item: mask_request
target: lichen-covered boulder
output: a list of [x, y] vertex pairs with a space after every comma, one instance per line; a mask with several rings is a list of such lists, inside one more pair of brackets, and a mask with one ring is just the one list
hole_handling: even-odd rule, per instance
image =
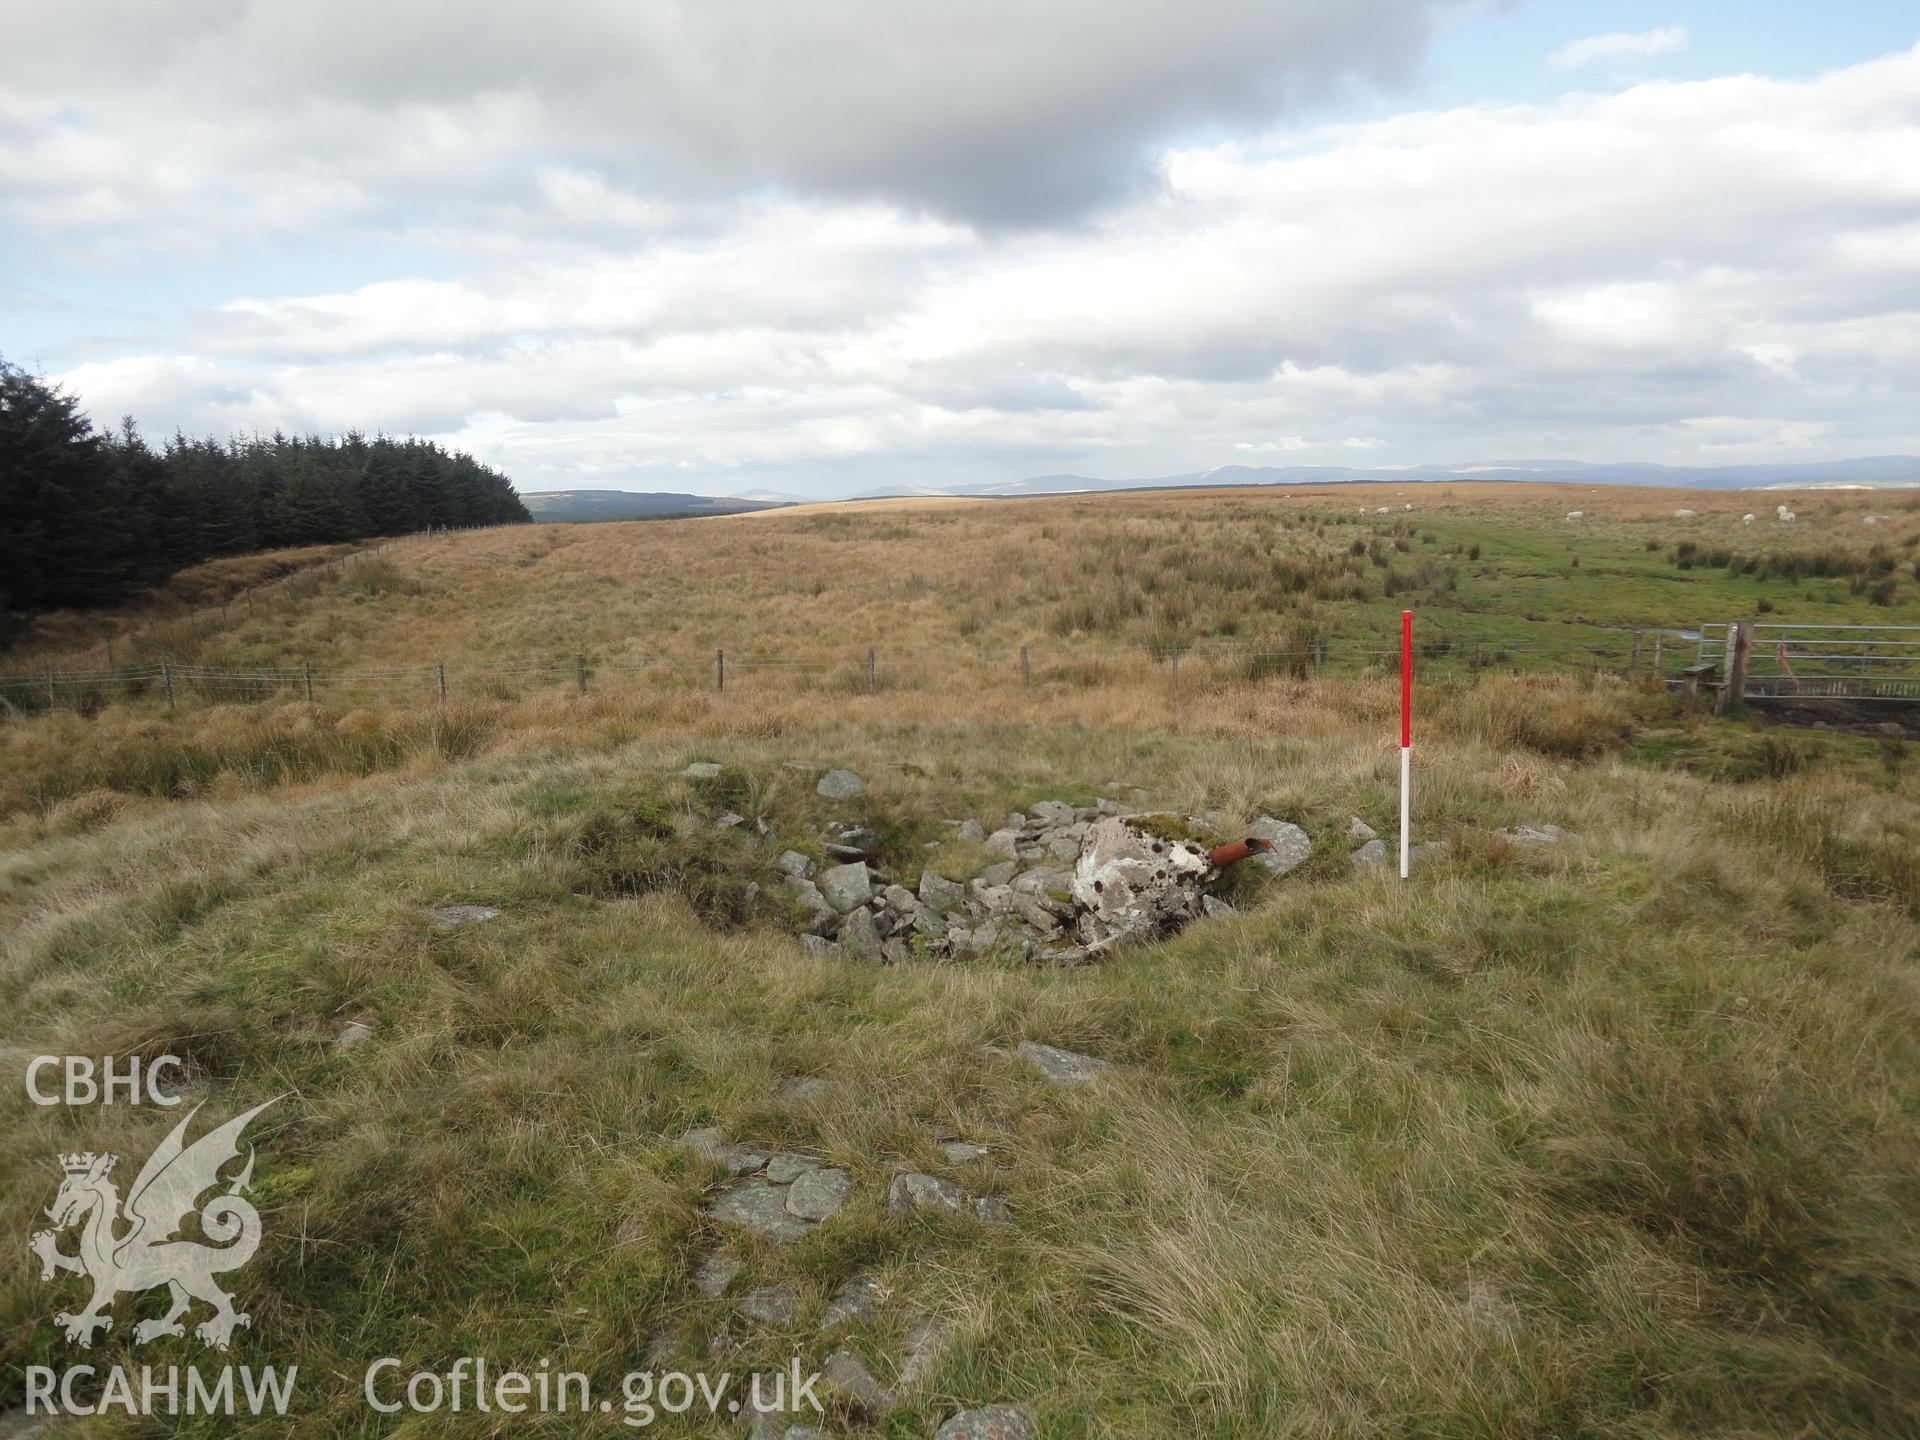
[[1090, 825], [1070, 888], [1079, 913], [1077, 924], [1081, 941], [1091, 946], [1106, 946], [1125, 939], [1149, 939], [1173, 932], [1202, 913], [1202, 887], [1215, 873], [1207, 854], [1210, 834], [1202, 824], [1176, 816], [1105, 817]]

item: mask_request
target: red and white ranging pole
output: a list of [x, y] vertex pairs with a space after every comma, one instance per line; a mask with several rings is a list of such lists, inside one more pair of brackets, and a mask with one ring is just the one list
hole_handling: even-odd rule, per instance
[[1412, 648], [1413, 611], [1404, 609], [1401, 616], [1401, 718], [1399, 874], [1403, 880], [1408, 878], [1410, 863], [1411, 744]]

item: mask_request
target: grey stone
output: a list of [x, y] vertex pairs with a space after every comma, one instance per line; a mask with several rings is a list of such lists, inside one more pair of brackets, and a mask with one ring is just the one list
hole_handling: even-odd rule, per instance
[[830, 1095], [832, 1088], [831, 1082], [821, 1077], [805, 1076], [793, 1076], [781, 1081], [775, 1092], [779, 1099], [792, 1103], [799, 1103], [825, 1099]]
[[960, 907], [964, 898], [964, 891], [958, 883], [947, 879], [928, 869], [921, 874], [918, 895], [921, 905], [939, 914], [945, 914]]
[[856, 773], [843, 769], [834, 769], [827, 772], [816, 785], [816, 794], [834, 800], [846, 800], [862, 794], [866, 787], [864, 781]]
[[1075, 1085], [1085, 1083], [1112, 1069], [1112, 1062], [1031, 1041], [1021, 1041], [1015, 1053], [1039, 1070], [1051, 1082], [1058, 1085]]
[[1444, 858], [1450, 849], [1447, 841], [1434, 841], [1410, 846], [1408, 850], [1409, 870]]
[[996, 1404], [962, 1411], [949, 1418], [935, 1432], [934, 1440], [1033, 1440], [1037, 1433], [1034, 1422], [1029, 1412], [1022, 1408]]
[[740, 1268], [740, 1262], [732, 1257], [716, 1254], [708, 1257], [694, 1270], [692, 1278], [696, 1289], [706, 1298], [718, 1298], [723, 1295]]
[[1195, 840], [1166, 840], [1138, 819], [1104, 818], [1091, 827], [1072, 881], [1072, 895], [1080, 910], [1078, 923], [1080, 940], [1094, 947], [1131, 939], [1153, 939], [1173, 932], [1201, 913], [1201, 885], [1214, 874], [1205, 849]]
[[1068, 870], [1041, 867], [1017, 875], [1009, 882], [1016, 891], [1034, 895], [1071, 894], [1072, 872]]
[[691, 1129], [683, 1135], [682, 1141], [703, 1158], [725, 1166], [736, 1174], [747, 1174], [760, 1169], [768, 1163], [768, 1155], [729, 1142], [724, 1131], [718, 1127], [709, 1126]]
[[829, 858], [845, 862], [864, 860], [867, 852], [858, 846], [834, 841], [822, 841], [821, 848]]
[[1016, 859], [1023, 864], [1033, 864], [1047, 858], [1049, 853], [1045, 846], [1038, 844], [1030, 844], [1017, 847], [1016, 852]]
[[895, 966], [906, 963], [913, 958], [914, 951], [908, 941], [900, 938], [891, 938], [882, 944], [882, 963]]
[[1002, 885], [1010, 883], [1018, 872], [1018, 865], [1011, 859], [988, 866], [980, 871], [976, 879], [990, 885]]
[[808, 879], [812, 869], [812, 860], [799, 852], [789, 849], [782, 852], [776, 862], [777, 866], [788, 875], [798, 879]]
[[801, 1413], [811, 1413], [812, 1407], [788, 1409], [795, 1397], [789, 1395], [779, 1372], [746, 1377], [737, 1402], [740, 1407], [739, 1418], [746, 1423], [748, 1440], [789, 1440], [797, 1433], [812, 1427], [789, 1424], [791, 1417]]
[[862, 908], [851, 911], [845, 918], [838, 932], [838, 941], [847, 953], [856, 958], [877, 963], [882, 959], [881, 941], [871, 911]]
[[804, 929], [809, 933], [819, 935], [830, 935], [836, 926], [839, 912], [829, 903], [821, 890], [813, 881], [789, 875], [787, 881], [807, 917]]
[[708, 1214], [714, 1219], [741, 1226], [781, 1243], [787, 1243], [805, 1234], [810, 1227], [808, 1222], [788, 1213], [786, 1206], [786, 1188], [773, 1186], [758, 1177], [738, 1182], [716, 1198], [708, 1208]]
[[1011, 1218], [1011, 1208], [1005, 1200], [996, 1196], [982, 1196], [974, 1199], [970, 1204], [975, 1217], [987, 1223], [1007, 1223]]
[[841, 1285], [830, 1300], [822, 1316], [821, 1329], [825, 1331], [851, 1321], [861, 1321], [871, 1318], [878, 1304], [884, 1297], [884, 1292], [878, 1281], [865, 1272], [858, 1272]]
[[1063, 966], [1076, 966], [1088, 963], [1096, 958], [1095, 952], [1084, 946], [1075, 945], [1051, 946], [1036, 951], [1034, 958], [1044, 963]]
[[977, 820], [969, 818], [962, 821], [957, 827], [956, 838], [962, 842], [976, 844], [984, 843], [987, 834]]
[[757, 899], [761, 891], [761, 887], [757, 881], [751, 881], [745, 888], [743, 893], [746, 903], [750, 905]]
[[720, 828], [731, 828], [739, 826], [745, 823], [745, 817], [731, 811], [727, 811], [715, 819], [715, 825]]
[[1016, 859], [1019, 843], [1019, 831], [1004, 828], [991, 833], [984, 842], [984, 847], [988, 852], [1011, 860]]
[[1014, 906], [1026, 922], [1036, 933], [1036, 937], [1042, 941], [1058, 938], [1060, 931], [1059, 919], [1048, 906], [1037, 897], [1029, 895], [1022, 895], [1008, 891], [1013, 898]]
[[357, 1020], [350, 1020], [339, 1030], [335, 1038], [335, 1044], [341, 1048], [349, 1048], [362, 1043], [371, 1038], [373, 1034], [373, 1028], [365, 1022]]
[[948, 1327], [929, 1317], [920, 1317], [906, 1331], [906, 1353], [900, 1368], [897, 1389], [902, 1390], [913, 1388], [930, 1375], [952, 1340], [952, 1334]]
[[809, 955], [819, 957], [842, 956], [846, 953], [842, 946], [821, 936], [805, 932], [800, 937], [803, 949]]
[[951, 1181], [920, 1173], [905, 1173], [895, 1177], [888, 1188], [888, 1208], [895, 1213], [904, 1213], [924, 1209], [932, 1209], [952, 1214], [962, 1213], [964, 1202], [963, 1191]]
[[855, 1410], [869, 1417], [878, 1418], [896, 1408], [897, 1402], [889, 1390], [874, 1378], [863, 1363], [847, 1352], [837, 1352], [828, 1357], [822, 1367], [822, 1377], [843, 1395]]
[[1262, 815], [1250, 824], [1249, 835], [1266, 840], [1275, 847], [1272, 851], [1252, 857], [1256, 862], [1275, 874], [1285, 874], [1301, 865], [1311, 855], [1312, 843], [1306, 832], [1297, 825]]
[[1549, 845], [1556, 844], [1569, 837], [1569, 833], [1556, 825], [1548, 824], [1536, 827], [1523, 825], [1506, 829], [1498, 829], [1493, 832], [1494, 836], [1510, 844], [1521, 845]]
[[1350, 862], [1356, 870], [1382, 865], [1388, 859], [1385, 844], [1376, 837], [1368, 841], [1349, 856]]
[[868, 903], [872, 897], [872, 881], [866, 865], [862, 860], [826, 869], [819, 877], [817, 886], [827, 902], [835, 911], [844, 914]]
[[1063, 826], [1073, 823], [1077, 817], [1075, 807], [1056, 800], [1043, 800], [1034, 804], [1028, 812], [1031, 820], [1045, 827]]
[[764, 1286], [748, 1291], [740, 1300], [740, 1312], [754, 1322], [769, 1325], [790, 1325], [798, 1316], [800, 1308], [799, 1297], [795, 1291], [786, 1286]]
[[989, 1153], [984, 1147], [960, 1140], [949, 1140], [942, 1143], [942, 1151], [948, 1163], [957, 1165], [975, 1163], [985, 1160]]
[[442, 928], [452, 928], [496, 918], [501, 913], [496, 908], [479, 905], [461, 904], [431, 908], [426, 912], [436, 925]]
[[1027, 818], [1022, 812], [1008, 812], [1003, 821], [1002, 828], [1018, 832], [1027, 828]]
[[920, 902], [911, 891], [897, 884], [889, 884], [882, 895], [886, 905], [897, 914], [909, 916], [920, 907]]
[[1014, 893], [1009, 886], [988, 884], [977, 878], [969, 884], [970, 896], [990, 913], [999, 913], [1010, 909], [1013, 905]]
[[693, 779], [710, 779], [720, 777], [724, 766], [715, 762], [691, 762], [680, 773], [682, 777]]
[[789, 1153], [779, 1153], [770, 1157], [765, 1170], [766, 1178], [773, 1184], [790, 1184], [808, 1171], [819, 1168], [821, 1162], [810, 1157]]
[[1350, 817], [1346, 832], [1349, 837], [1363, 841], [1377, 839], [1377, 832], [1358, 817]]
[[807, 1220], [820, 1221], [837, 1214], [844, 1205], [850, 1189], [850, 1182], [846, 1171], [833, 1168], [817, 1168], [808, 1171], [794, 1180], [787, 1194], [786, 1203], [789, 1213]]
[[1082, 851], [1081, 841], [1073, 837], [1062, 834], [1055, 837], [1048, 842], [1046, 853], [1054, 861], [1065, 864], [1074, 864]]
[[1094, 809], [1099, 817], [1113, 817], [1124, 816], [1132, 813], [1130, 808], [1120, 802], [1105, 798], [1097, 798]]
[[1219, 898], [1209, 895], [1203, 896], [1202, 905], [1204, 914], [1211, 918], [1224, 918], [1232, 916], [1235, 912], [1232, 906]]

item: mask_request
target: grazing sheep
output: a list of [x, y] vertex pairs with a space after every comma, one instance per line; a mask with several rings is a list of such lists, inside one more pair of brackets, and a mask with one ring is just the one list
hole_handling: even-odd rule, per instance
[[1750, 512], [1745, 514], [1741, 518], [1742, 525], [1750, 525], [1756, 522], [1756, 515]]
[[1584, 511], [1580, 510], [1568, 511], [1565, 517], [1566, 521], [1572, 522], [1584, 520]]
[[1890, 517], [1882, 515], [1869, 515], [1864, 518], [1863, 523], [1867, 525], [1874, 525], [1887, 522]]
[[1376, 509], [1375, 513], [1378, 515], [1384, 515], [1390, 513], [1390, 507], [1385, 506], [1381, 506]]
[[1406, 503], [1403, 507], [1403, 511], [1410, 512], [1414, 510], [1414, 505], [1411, 503]]
[[1782, 507], [1778, 515], [1778, 519], [1780, 523], [1791, 523], [1795, 521], [1796, 517], [1795, 512]]
[[1677, 520], [1682, 520], [1696, 518], [1697, 512], [1692, 509], [1682, 508], [1675, 510], [1673, 517]]

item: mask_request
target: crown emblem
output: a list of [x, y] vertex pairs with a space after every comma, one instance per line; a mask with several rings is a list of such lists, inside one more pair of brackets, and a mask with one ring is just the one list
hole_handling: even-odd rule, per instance
[[[62, 1153], [59, 1157], [59, 1162], [63, 1171], [70, 1175], [89, 1174], [97, 1158], [94, 1152], [70, 1154]], [[105, 1156], [106, 1164], [102, 1167], [101, 1175], [108, 1173], [117, 1159], [115, 1156]]]

